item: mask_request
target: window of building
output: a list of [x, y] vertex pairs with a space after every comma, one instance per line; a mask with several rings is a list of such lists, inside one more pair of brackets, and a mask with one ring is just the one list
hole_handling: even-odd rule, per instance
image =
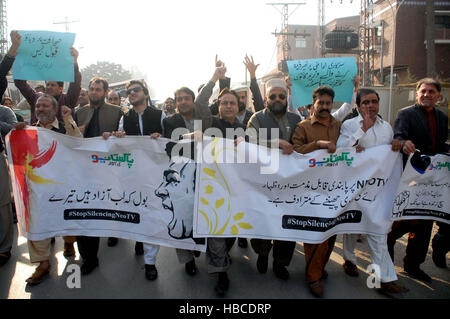
[[435, 15], [435, 28], [440, 29], [450, 29], [450, 16], [448, 15]]
[[296, 37], [296, 48], [305, 48], [306, 46], [306, 39], [302, 37]]

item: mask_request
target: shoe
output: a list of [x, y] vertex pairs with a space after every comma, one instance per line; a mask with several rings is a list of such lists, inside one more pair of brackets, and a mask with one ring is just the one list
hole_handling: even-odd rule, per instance
[[432, 259], [435, 265], [440, 268], [447, 268], [446, 261], [446, 255], [445, 251], [439, 249], [433, 248], [432, 255]]
[[64, 243], [64, 249], [63, 256], [66, 257], [71, 257], [75, 256], [75, 252], [74, 248], [73, 243]]
[[40, 266], [43, 264], [41, 264], [36, 268], [34, 272], [26, 281], [28, 284], [33, 286], [36, 285], [40, 284], [43, 280], [45, 280], [48, 275], [50, 271], [50, 265], [51, 264], [47, 263], [48, 266]]
[[118, 242], [118, 238], [113, 237], [109, 237], [107, 243], [108, 247], [112, 247], [116, 246]]
[[352, 277], [358, 277], [359, 275], [358, 269], [357, 269], [356, 265], [351, 262], [347, 260], [346, 260], [344, 264], [343, 265], [344, 270], [346, 274]]
[[422, 281], [427, 282], [431, 282], [432, 280], [430, 276], [428, 275], [422, 270], [417, 266], [418, 267], [409, 267], [404, 265], [404, 271], [406, 272], [413, 277]]
[[314, 282], [310, 283], [309, 284], [309, 288], [312, 294], [317, 297], [322, 297], [323, 295], [323, 285], [321, 280], [317, 281]]
[[226, 272], [219, 272], [218, 275], [218, 281], [215, 287], [215, 290], [218, 295], [221, 296], [225, 295], [225, 293], [229, 288], [229, 280]]
[[10, 259], [11, 255], [10, 251], [4, 253], [0, 253], [0, 266], [1, 266], [5, 265], [8, 261]]
[[154, 280], [156, 279], [158, 275], [157, 270], [155, 265], [151, 265], [145, 264], [145, 276], [147, 280]]
[[392, 293], [394, 294], [407, 292], [409, 290], [397, 284], [393, 281], [390, 282], [382, 283], [381, 282], [381, 287], [380, 289], [389, 294]]
[[248, 246], [247, 239], [245, 238], [238, 238], [238, 246], [241, 248], [247, 248]]
[[268, 264], [268, 256], [266, 256], [258, 255], [257, 264], [257, 268], [259, 272], [259, 273], [264, 274], [267, 272]]
[[275, 263], [273, 263], [273, 271], [277, 278], [281, 279], [282, 280], [288, 280], [290, 276], [288, 271], [286, 268], [286, 266], [282, 266]]
[[136, 242], [135, 247], [135, 253], [138, 257], [139, 256], [144, 254], [143, 246], [143, 243], [141, 242]]
[[81, 268], [81, 274], [84, 275], [90, 274], [99, 264], [97, 257], [95, 260], [85, 260], [82, 265]]
[[192, 259], [192, 260], [186, 263], [185, 266], [185, 270], [187, 274], [192, 276], [196, 274], [197, 270], [195, 262], [195, 259]]

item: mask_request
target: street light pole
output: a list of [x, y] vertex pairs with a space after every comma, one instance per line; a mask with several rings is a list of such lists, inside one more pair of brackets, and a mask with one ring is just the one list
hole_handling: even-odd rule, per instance
[[393, 18], [393, 22], [392, 43], [391, 57], [390, 78], [390, 86], [388, 115], [388, 119], [389, 123], [391, 121], [392, 105], [393, 83], [393, 74], [395, 59], [396, 34], [396, 25], [397, 15], [398, 11], [405, 0], [402, 0], [395, 11], [395, 12], [390, 0], [388, 0], [388, 2], [390, 6]]

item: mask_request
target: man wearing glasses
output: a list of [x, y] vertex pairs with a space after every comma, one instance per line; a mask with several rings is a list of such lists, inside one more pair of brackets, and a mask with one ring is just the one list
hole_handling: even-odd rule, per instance
[[[281, 148], [284, 154], [291, 154], [293, 150], [292, 136], [297, 123], [301, 122], [301, 116], [287, 111], [287, 92], [286, 81], [279, 79], [274, 79], [267, 82], [266, 86], [265, 109], [255, 113], [250, 119], [247, 125], [247, 129], [254, 128], [247, 133], [252, 137], [249, 140], [256, 140], [258, 137], [258, 144], [273, 148]], [[258, 255], [257, 264], [257, 268], [260, 273], [266, 273], [268, 266], [268, 256], [273, 246], [273, 271], [278, 278], [285, 280], [289, 279], [289, 273], [286, 268], [291, 261], [296, 242], [274, 240], [272, 245], [272, 240], [256, 239], [251, 239], [251, 246]], [[273, 129], [278, 132], [277, 136], [272, 136]], [[262, 129], [267, 129], [267, 135]], [[258, 136], [252, 136], [255, 131]]]
[[[113, 132], [115, 136], [121, 137], [126, 135], [137, 136], [149, 136], [154, 139], [162, 136], [163, 130], [163, 126], [162, 122], [166, 115], [162, 111], [150, 106], [150, 98], [148, 89], [145, 83], [139, 80], [131, 80], [126, 86], [128, 99], [133, 107], [121, 118], [119, 125], [119, 133]], [[159, 251], [160, 246], [147, 243], [136, 242], [135, 247], [135, 251], [136, 255], [140, 255], [144, 254], [145, 266], [145, 277], [149, 280], [154, 280], [157, 278], [156, 257]], [[113, 236], [108, 239], [108, 246], [116, 246], [118, 239]], [[110, 137], [111, 133], [104, 133], [104, 138]]]

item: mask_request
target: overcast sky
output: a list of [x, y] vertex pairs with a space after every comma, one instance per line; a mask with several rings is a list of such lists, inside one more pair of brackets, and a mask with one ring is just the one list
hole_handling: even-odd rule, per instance
[[[173, 0], [159, 1], [127, 0], [123, 1], [115, 0], [7, 0], [8, 31], [15, 30], [44, 30], [65, 32], [65, 24], [53, 24], [66, 18], [80, 21], [69, 25], [69, 31], [76, 33], [75, 47], [80, 50], [79, 63], [81, 68], [98, 61], [107, 61], [121, 64], [128, 69], [136, 67], [144, 74], [154, 93], [153, 99], [164, 99], [168, 96], [172, 96], [174, 90], [182, 86], [187, 86], [195, 91], [199, 85], [209, 80], [213, 73], [215, 53], [227, 65], [227, 74], [234, 82], [245, 81], [245, 67], [242, 62], [246, 54], [253, 55], [255, 62], [261, 64], [256, 73], [258, 78], [276, 68], [276, 37], [270, 33], [281, 28], [281, 6], [273, 7], [265, 3], [281, 1], [249, 0]], [[307, 4], [299, 6], [289, 6], [289, 24], [299, 24], [316, 25], [318, 20], [318, 0], [301, 0]], [[338, 17], [358, 15], [360, 7], [360, 0], [326, 0], [326, 23]]]

